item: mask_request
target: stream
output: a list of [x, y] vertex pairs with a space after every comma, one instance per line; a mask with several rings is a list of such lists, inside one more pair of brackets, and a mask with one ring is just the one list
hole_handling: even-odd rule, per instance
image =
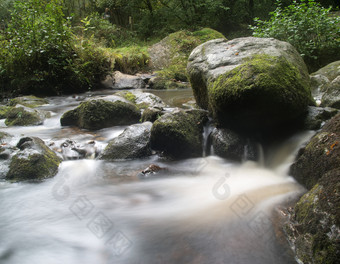
[[[279, 206], [293, 200], [305, 191], [287, 172], [300, 146], [313, 135], [307, 131], [293, 136], [265, 151], [258, 162], [247, 161], [242, 163], [232, 162], [213, 155], [177, 161], [166, 161], [155, 155], [141, 160], [109, 162], [90, 159], [62, 161], [56, 176], [41, 183], [11, 183], [0, 180], [0, 264], [151, 264], [163, 263], [174, 264], [277, 264], [296, 263], [292, 252], [277, 228], [279, 221], [273, 212], [280, 213]], [[120, 134], [126, 127], [112, 127], [93, 132], [74, 128], [61, 127], [59, 121], [62, 114], [75, 107], [86, 98], [101, 98], [112, 94], [112, 90], [91, 92], [79, 96], [49, 97], [50, 104], [38, 108], [52, 112], [52, 117], [46, 120], [44, 125], [33, 127], [5, 127], [4, 120], [0, 120], [0, 130], [13, 135], [13, 143], [23, 136], [38, 136], [48, 144], [60, 145], [66, 138], [81, 143], [95, 141], [98, 149], [104, 149], [110, 139]], [[175, 91], [155, 91], [170, 107], [178, 107], [193, 99], [191, 90]], [[151, 164], [155, 164], [166, 169], [154, 175], [142, 176], [138, 173]]]

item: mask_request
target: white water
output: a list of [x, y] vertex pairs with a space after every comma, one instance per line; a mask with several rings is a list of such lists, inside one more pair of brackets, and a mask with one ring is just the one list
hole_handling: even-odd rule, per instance
[[[38, 184], [0, 182], [0, 263], [17, 264], [55, 264], [59, 263], [66, 264], [108, 264], [199, 263], [203, 264], [236, 263], [242, 264], [253, 263], [294, 263], [294, 259], [277, 238], [272, 223], [272, 212], [274, 207], [300, 194], [304, 191], [286, 172], [298, 148], [310, 135], [305, 133], [296, 136], [271, 149], [266, 155], [266, 167], [256, 162], [235, 163], [213, 156], [179, 161], [163, 162], [155, 156], [142, 160], [119, 162], [106, 162], [94, 160], [63, 161], [55, 177]], [[67, 138], [82, 142], [94, 139], [103, 148], [108, 140], [121, 132], [124, 127], [105, 129], [100, 131], [92, 132], [59, 127], [60, 114], [76, 105], [71, 98], [56, 98], [44, 109], [52, 111], [55, 115], [42, 126], [22, 128], [6, 128], [0, 129], [16, 136], [13, 141], [24, 135], [32, 135], [40, 137], [46, 141], [60, 142]], [[138, 176], [138, 172], [151, 164], [156, 164], [167, 169], [158, 174], [147, 177]]]

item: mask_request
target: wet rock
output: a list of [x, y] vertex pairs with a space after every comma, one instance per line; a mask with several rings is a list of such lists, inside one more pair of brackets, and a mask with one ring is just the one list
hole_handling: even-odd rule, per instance
[[156, 77], [158, 76], [151, 78], [149, 81], [149, 88], [152, 89], [158, 90], [171, 89], [186, 89], [190, 87], [190, 83], [189, 82], [185, 82], [172, 79], [162, 78], [164, 77]]
[[0, 119], [4, 119], [7, 117], [7, 113], [9, 112], [10, 109], [11, 111], [12, 107], [6, 106], [0, 106]]
[[99, 159], [107, 160], [130, 159], [143, 158], [152, 154], [150, 146], [150, 139], [152, 123], [150, 122], [145, 122], [145, 123], [133, 125], [127, 128], [117, 137], [110, 141], [106, 148], [104, 150]]
[[114, 72], [113, 77], [109, 76], [107, 76], [106, 80], [102, 82], [102, 85], [107, 88], [116, 89], [140, 89], [145, 88], [146, 84], [144, 80], [141, 76], [130, 75], [128, 74], [124, 74], [118, 71]]
[[159, 166], [155, 164], [152, 164], [150, 165], [145, 169], [138, 174], [138, 176], [143, 177], [148, 177], [148, 176], [156, 174], [161, 171], [165, 171], [168, 169]]
[[164, 114], [161, 109], [152, 107], [149, 107], [144, 110], [142, 114], [142, 122], [146, 122], [148, 121], [153, 122], [155, 121]]
[[99, 151], [96, 146], [96, 142], [94, 141], [87, 142], [86, 144], [81, 144], [76, 142], [76, 141], [68, 139], [69, 140], [67, 140], [60, 144], [60, 146], [56, 151], [60, 153], [62, 156], [64, 161], [65, 160], [87, 159], [92, 159], [96, 158], [99, 154]]
[[321, 99], [321, 106], [326, 107], [331, 107], [335, 108], [340, 109], [340, 75], [337, 77], [331, 82], [325, 86], [325, 91]]
[[8, 104], [10, 105], [8, 106], [15, 106], [18, 104], [31, 108], [34, 108], [38, 106], [44, 105], [49, 103], [47, 99], [34, 96], [30, 95], [32, 96], [27, 96], [17, 97], [10, 100]]
[[141, 114], [137, 107], [131, 103], [128, 103], [119, 101], [111, 102], [100, 99], [98, 100], [93, 100], [81, 103], [78, 107], [65, 113], [60, 120], [62, 126], [79, 126], [77, 127], [93, 130], [114, 126], [121, 125], [128, 125], [139, 122]]
[[5, 124], [8, 126], [31, 126], [42, 125], [46, 117], [50, 116], [49, 115], [48, 113], [40, 110], [34, 109], [17, 104], [17, 105], [10, 110], [6, 113], [6, 117]]
[[152, 107], [161, 108], [166, 107], [166, 105], [161, 98], [151, 93], [144, 92], [140, 91], [131, 91], [125, 92], [127, 91], [124, 91], [117, 93], [120, 96], [133, 103], [140, 109], [144, 109], [148, 107]]
[[6, 176], [7, 180], [15, 181], [36, 180], [41, 180], [47, 178], [53, 177], [57, 173], [59, 165], [61, 160], [53, 151], [48, 148], [42, 140], [36, 137], [26, 137], [19, 140], [17, 147], [19, 150], [12, 158], [10, 163], [9, 170]]
[[319, 107], [309, 106], [308, 109], [308, 113], [304, 121], [304, 123], [303, 128], [307, 130], [317, 130], [321, 128], [324, 123], [324, 122], [328, 120], [338, 113], [338, 110], [333, 108], [328, 107], [322, 108], [324, 107]]
[[258, 147], [253, 143], [237, 133], [231, 130], [227, 129], [219, 128], [221, 129], [215, 128], [210, 135], [213, 148], [215, 154], [221, 157], [228, 159], [237, 161], [248, 160], [252, 160], [256, 161], [258, 158]]
[[198, 157], [202, 155], [203, 151], [203, 138], [202, 134], [203, 130], [203, 126], [208, 120], [206, 111], [200, 110], [186, 110], [188, 111], [178, 110], [174, 112], [165, 114], [154, 122], [151, 132], [151, 148], [160, 152], [167, 157], [178, 159], [178, 158], [193, 157]]
[[298, 259], [304, 263], [338, 263], [340, 255], [340, 169], [340, 115], [339, 113], [323, 126], [322, 130], [314, 136], [304, 148], [300, 150], [296, 160], [290, 168], [290, 174], [294, 176], [299, 182], [308, 188], [308, 191], [291, 210], [290, 221], [285, 225], [286, 233], [294, 249]]
[[214, 118], [220, 127], [233, 128], [244, 130], [263, 130], [268, 131], [277, 127], [296, 120], [305, 114], [307, 106], [314, 103], [310, 91], [310, 78], [305, 64], [295, 48], [288, 43], [269, 38], [258, 38], [248, 37], [227, 41], [223, 39], [211, 40], [195, 48], [189, 57], [188, 70], [190, 80], [197, 103], [202, 108], [211, 110]]
[[298, 180], [298, 181], [309, 189], [311, 189], [326, 172], [339, 167], [340, 163], [340, 114], [338, 114], [327, 122], [323, 127], [320, 132], [315, 135], [308, 143], [305, 147], [300, 150], [295, 161], [290, 168], [290, 174]]

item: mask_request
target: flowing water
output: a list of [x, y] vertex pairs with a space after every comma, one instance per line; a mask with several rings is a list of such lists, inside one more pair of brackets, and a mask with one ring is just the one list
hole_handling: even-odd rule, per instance
[[[177, 161], [163, 161], [156, 156], [132, 161], [107, 162], [88, 159], [63, 161], [55, 177], [38, 184], [0, 182], [0, 263], [13, 264], [79, 264], [132, 264], [180, 263], [216, 264], [231, 263], [248, 264], [296, 263], [286, 243], [284, 244], [275, 226], [277, 219], [272, 215], [276, 207], [300, 195], [305, 190], [287, 174], [288, 168], [299, 146], [311, 136], [306, 132], [295, 136], [268, 150], [261, 161], [236, 163], [213, 156]], [[40, 127], [0, 128], [14, 136], [13, 143], [23, 136], [37, 136], [49, 143], [59, 144], [67, 138], [82, 143], [95, 139], [98, 149], [104, 148], [108, 141], [123, 131], [124, 127], [114, 127], [93, 132], [77, 129], [60, 127], [59, 120], [62, 113], [76, 106], [79, 102], [73, 97], [50, 97], [50, 104], [40, 108], [53, 112], [53, 116]], [[179, 92], [157, 92], [161, 97], [170, 104], [177, 106], [191, 99], [192, 95], [190, 91], [184, 91], [184, 95]], [[154, 175], [144, 176], [138, 173], [151, 164], [156, 164], [165, 169]], [[90, 97], [100, 97], [112, 92], [92, 93]], [[86, 94], [77, 99], [82, 100], [91, 94]], [[173, 99], [176, 93], [178, 100]]]

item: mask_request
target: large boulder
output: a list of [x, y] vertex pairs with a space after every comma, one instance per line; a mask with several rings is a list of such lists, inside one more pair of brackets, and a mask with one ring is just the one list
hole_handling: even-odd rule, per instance
[[340, 113], [325, 124], [321, 131], [313, 137], [307, 145], [299, 153], [295, 162], [291, 167], [290, 173], [302, 184], [309, 190], [290, 211], [290, 220], [285, 227], [287, 235], [295, 250], [297, 257], [303, 263], [324, 263], [333, 264], [338, 263], [340, 256], [340, 170]]
[[100, 157], [100, 159], [106, 160], [129, 159], [142, 158], [151, 155], [150, 140], [151, 131], [152, 123], [150, 122], [144, 122], [146, 123], [132, 125], [125, 129], [120, 135], [109, 142], [109, 143]]
[[122, 91], [117, 93], [117, 95], [121, 96], [127, 100], [134, 104], [140, 109], [144, 109], [148, 107], [152, 107], [161, 108], [166, 107], [166, 105], [161, 98], [151, 93], [146, 92], [139, 90], [135, 90], [131, 91]]
[[154, 122], [151, 132], [151, 148], [158, 151], [162, 152], [165, 156], [176, 159], [181, 158], [201, 156], [203, 152], [203, 137], [202, 135], [204, 123], [208, 120], [206, 111], [200, 110], [189, 110], [187, 111], [179, 110], [172, 113], [165, 114]]
[[221, 127], [234, 127], [244, 129], [267, 130], [295, 120], [303, 116], [308, 105], [313, 103], [310, 90], [310, 78], [305, 64], [295, 48], [288, 43], [272, 39], [247, 37], [227, 41], [223, 39], [211, 40], [195, 48], [190, 56], [187, 68], [197, 103], [202, 108], [211, 110], [214, 118]]
[[41, 180], [47, 178], [53, 177], [57, 173], [59, 165], [61, 160], [53, 151], [49, 149], [41, 139], [36, 137], [24, 137], [18, 142], [17, 147], [19, 149], [18, 153], [13, 156], [10, 163], [9, 170], [6, 176], [7, 180], [15, 181], [34, 180]]
[[62, 126], [76, 126], [87, 129], [91, 130], [95, 130], [108, 127], [120, 125], [129, 125], [140, 122], [141, 115], [140, 111], [134, 104], [120, 101], [111, 102], [100, 99], [96, 100], [91, 100], [86, 102], [82, 102], [78, 107], [63, 114], [60, 120]]
[[145, 88], [146, 84], [142, 78], [143, 77], [133, 75], [125, 74], [118, 71], [114, 72], [113, 76], [107, 76], [105, 80], [103, 82], [102, 80], [102, 84], [105, 88], [116, 89], [140, 89]]

